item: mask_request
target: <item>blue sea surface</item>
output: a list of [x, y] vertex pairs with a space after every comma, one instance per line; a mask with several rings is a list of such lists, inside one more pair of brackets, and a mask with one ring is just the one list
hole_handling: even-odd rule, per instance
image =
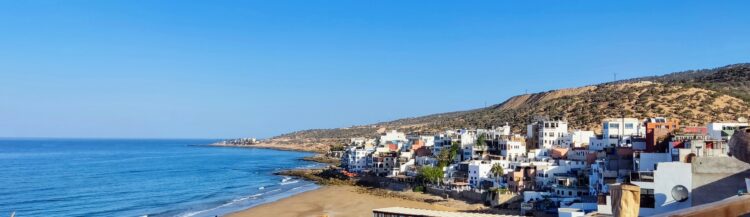
[[284, 169], [321, 166], [319, 164], [298, 160], [311, 153], [261, 149], [205, 147], [217, 140], [142, 140], [120, 139], [0, 139], [0, 216], [8, 216], [15, 211], [17, 217], [38, 216], [219, 216], [317, 188], [313, 183], [288, 177], [276, 176], [271, 173]]

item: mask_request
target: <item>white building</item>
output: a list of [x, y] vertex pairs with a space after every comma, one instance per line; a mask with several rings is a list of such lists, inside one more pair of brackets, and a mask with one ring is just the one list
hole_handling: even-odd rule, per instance
[[543, 148], [549, 148], [556, 147], [561, 145], [565, 142], [568, 132], [568, 124], [566, 120], [561, 118], [555, 119], [542, 119], [527, 125], [527, 137], [534, 147]]
[[595, 135], [593, 131], [588, 131], [576, 130], [574, 131], [569, 133], [565, 138], [565, 140], [561, 147], [568, 148], [575, 148], [587, 146], [589, 145], [591, 138], [595, 138]]
[[553, 163], [549, 165], [545, 166], [537, 166], [537, 172], [536, 181], [538, 185], [545, 186], [551, 186], [554, 182], [556, 178], [556, 174], [564, 174], [572, 172], [574, 170], [579, 170], [585, 168], [586, 166], [585, 162], [581, 161], [563, 160], [558, 160]]
[[623, 146], [627, 147], [630, 146], [632, 137], [645, 137], [645, 128], [640, 120], [636, 118], [609, 118], [602, 121], [602, 137], [606, 143], [607, 140], [610, 146]]
[[467, 130], [461, 130], [459, 133], [460, 144], [461, 150], [461, 160], [464, 160], [473, 159], [474, 151], [473, 147], [476, 143], [477, 138], [477, 134], [475, 132]]
[[491, 169], [494, 165], [499, 165], [503, 168], [503, 172], [507, 174], [508, 172], [512, 171], [511, 166], [511, 162], [507, 160], [492, 160], [488, 161], [476, 160], [471, 160], [468, 165], [468, 180], [470, 185], [474, 188], [478, 188], [482, 181], [488, 181], [493, 183], [493, 186], [498, 187], [502, 184], [500, 178], [496, 177], [492, 174]]
[[709, 135], [711, 139], [718, 140], [723, 140], [728, 141], [733, 134], [735, 130], [736, 130], [742, 127], [748, 127], [748, 122], [724, 122], [722, 123], [709, 123], [707, 126]]
[[526, 146], [526, 142], [524, 137], [517, 135], [509, 136], [502, 138], [498, 140], [498, 144], [501, 151], [501, 155], [507, 159], [515, 160], [519, 158], [524, 158], [527, 152]]
[[439, 134], [435, 136], [434, 135], [434, 140], [432, 148], [432, 154], [436, 156], [441, 152], [443, 148], [449, 148], [452, 144], [452, 139], [446, 134]]
[[644, 172], [649, 172], [657, 169], [656, 168], [658, 163], [667, 162], [671, 162], [673, 158], [670, 153], [634, 153], [633, 167], [635, 171]]
[[640, 172], [640, 177], [631, 177], [631, 183], [640, 187], [641, 193], [640, 210], [639, 215], [648, 216], [691, 207], [692, 201], [691, 193], [692, 189], [692, 167], [690, 163], [674, 162], [662, 162], [657, 164], [657, 169], [653, 171], [651, 176], [646, 172]]
[[587, 148], [588, 149], [594, 151], [599, 151], [603, 150], [608, 147], [613, 147], [616, 145], [614, 144], [610, 144], [610, 139], [608, 138], [604, 138], [604, 137], [600, 135], [598, 136], [593, 137], [589, 140], [589, 144]]
[[401, 143], [405, 143], [408, 141], [405, 134], [401, 132], [395, 131], [397, 130], [393, 130], [385, 133], [385, 135], [381, 135], [379, 139], [379, 144], [380, 146], [384, 146], [389, 143], [396, 144]]
[[371, 158], [367, 157], [376, 150], [372, 149], [373, 148], [367, 149], [363, 147], [352, 146], [348, 146], [345, 150], [344, 154], [342, 158], [342, 167], [345, 167], [348, 171], [353, 172], [361, 172], [364, 170], [369, 169], [369, 166]]

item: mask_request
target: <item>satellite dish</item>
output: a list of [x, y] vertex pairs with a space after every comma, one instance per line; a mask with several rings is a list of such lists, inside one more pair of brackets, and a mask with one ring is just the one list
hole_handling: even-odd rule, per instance
[[682, 185], [676, 185], [678, 186], [674, 186], [671, 191], [671, 194], [674, 200], [678, 202], [683, 202], [687, 200], [689, 195], [688, 189], [684, 186]]
[[748, 122], [747, 118], [743, 117], [739, 117], [738, 120], [738, 122]]

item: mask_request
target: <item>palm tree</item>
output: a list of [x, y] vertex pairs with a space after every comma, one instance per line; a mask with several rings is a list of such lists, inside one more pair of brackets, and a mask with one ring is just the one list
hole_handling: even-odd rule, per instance
[[494, 164], [491, 169], [490, 171], [495, 178], [497, 183], [499, 183], [498, 178], [503, 176], [504, 174], [504, 170], [501, 164]]

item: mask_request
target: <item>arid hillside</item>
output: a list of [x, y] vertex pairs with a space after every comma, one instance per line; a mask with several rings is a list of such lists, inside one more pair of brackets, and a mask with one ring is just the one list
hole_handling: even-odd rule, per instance
[[742, 117], [750, 117], [750, 64], [736, 64], [714, 69], [686, 71], [659, 76], [625, 80], [610, 83], [515, 96], [502, 103], [486, 108], [457, 112], [445, 113], [413, 118], [409, 118], [369, 125], [335, 129], [317, 129], [295, 132], [275, 137], [271, 140], [282, 141], [288, 144], [318, 142], [330, 143], [357, 136], [374, 136], [388, 129], [396, 129], [411, 132], [435, 132], [446, 129], [459, 128], [483, 128], [511, 124], [514, 132], [523, 133], [528, 122], [535, 116], [562, 116], [568, 119], [571, 129], [599, 129], [600, 121], [608, 117], [620, 117], [624, 116], [641, 118], [662, 116], [679, 119], [681, 123], [690, 125], [716, 121], [730, 121]]

